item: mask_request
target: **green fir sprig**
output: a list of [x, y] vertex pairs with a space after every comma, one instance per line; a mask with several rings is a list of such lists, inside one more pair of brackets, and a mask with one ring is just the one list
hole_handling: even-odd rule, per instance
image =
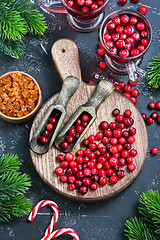
[[36, 9], [32, 9], [33, 4], [31, 1], [27, 0], [1, 0], [0, 3], [0, 47], [1, 51], [9, 55], [17, 58], [21, 56], [22, 55], [24, 51], [24, 47], [25, 47], [22, 41], [22, 37], [23, 37], [28, 33], [33, 35], [34, 34], [40, 34], [42, 35], [45, 31], [47, 27], [46, 21], [44, 20], [44, 16]]
[[28, 213], [31, 209], [31, 201], [25, 197], [25, 194], [31, 185], [30, 177], [26, 174], [22, 174], [19, 170], [21, 163], [17, 155], [7, 154], [2, 156], [0, 159], [0, 221], [9, 221], [12, 217], [13, 216], [20, 217]]
[[126, 228], [124, 231], [126, 237], [130, 240], [159, 240], [160, 238], [160, 196], [158, 191], [157, 191], [150, 190], [146, 192], [141, 194], [140, 199], [140, 205], [138, 208], [138, 210], [141, 216], [142, 217], [138, 219], [135, 217], [130, 219], [126, 221], [126, 225], [125, 223]]
[[160, 87], [160, 53], [158, 53], [157, 56], [156, 56], [152, 58], [153, 60], [153, 62], [151, 62], [148, 64], [147, 71], [148, 74], [147, 79], [149, 83], [149, 85], [153, 87], [153, 88], [157, 88]]

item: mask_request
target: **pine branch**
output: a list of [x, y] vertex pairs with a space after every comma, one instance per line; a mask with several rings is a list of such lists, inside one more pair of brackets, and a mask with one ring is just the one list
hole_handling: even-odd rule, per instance
[[140, 203], [139, 212], [142, 216], [144, 221], [145, 221], [152, 230], [154, 230], [155, 234], [159, 235], [159, 236], [158, 240], [160, 237], [160, 196], [158, 191], [155, 191], [151, 190], [147, 192], [142, 194], [140, 199]]
[[22, 216], [30, 211], [31, 207], [31, 201], [24, 196], [24, 195], [28, 189], [31, 185], [31, 184], [29, 176], [18, 171], [21, 164], [17, 155], [12, 155], [6, 154], [8, 155], [3, 155], [0, 160], [0, 221], [7, 221], [12, 218], [11, 217], [12, 215], [18, 217]]
[[150, 62], [147, 68], [147, 74], [148, 72], [147, 81], [149, 81], [149, 86], [150, 84], [153, 88], [157, 88], [160, 87], [160, 53], [158, 54], [156, 54], [158, 55], [152, 58], [153, 60], [153, 62]]
[[129, 219], [131, 220], [127, 220], [125, 225], [127, 229], [124, 230], [126, 238], [127, 236], [129, 240], [155, 240], [155, 239], [152, 232], [147, 226], [144, 222], [143, 220], [137, 219], [136, 217], [134, 218]]
[[0, 48], [3, 53], [4, 51], [4, 53], [16, 58], [18, 58], [23, 54], [25, 47], [24, 43], [20, 40], [14, 40], [10, 39], [10, 40], [6, 38], [7, 39], [1, 39], [0, 37]]

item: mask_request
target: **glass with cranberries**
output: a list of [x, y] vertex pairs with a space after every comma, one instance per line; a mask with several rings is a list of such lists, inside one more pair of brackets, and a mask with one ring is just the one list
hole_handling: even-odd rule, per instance
[[127, 74], [128, 72], [129, 77], [132, 82], [137, 82], [139, 77], [137, 71], [136, 66], [140, 64], [143, 56], [146, 53], [150, 46], [152, 38], [152, 29], [150, 24], [148, 20], [141, 14], [137, 12], [128, 10], [122, 11], [117, 11], [107, 16], [103, 22], [100, 31], [100, 42], [105, 53], [107, 65], [114, 71], [121, 74]]
[[75, 29], [82, 32], [89, 32], [94, 30], [98, 28], [102, 22], [104, 17], [104, 11], [107, 4], [109, 0], [61, 0], [61, 1], [68, 13], [67, 15], [67, 19], [70, 25]]

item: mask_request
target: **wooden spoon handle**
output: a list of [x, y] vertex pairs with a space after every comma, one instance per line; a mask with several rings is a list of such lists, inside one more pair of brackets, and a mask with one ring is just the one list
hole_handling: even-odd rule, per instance
[[66, 77], [71, 76], [77, 77], [80, 81], [82, 81], [81, 74], [81, 70], [80, 66], [79, 57], [78, 48], [76, 44], [73, 40], [69, 39], [58, 39], [53, 45], [51, 49], [51, 52], [53, 60], [58, 71], [63, 81]]

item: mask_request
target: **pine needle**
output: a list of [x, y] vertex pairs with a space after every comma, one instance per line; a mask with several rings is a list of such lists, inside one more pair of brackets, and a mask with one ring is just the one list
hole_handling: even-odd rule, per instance
[[158, 55], [152, 58], [153, 60], [153, 62], [150, 62], [147, 68], [147, 74], [148, 72], [147, 81], [149, 81], [149, 85], [153, 87], [153, 88], [157, 88], [160, 87], [160, 53], [158, 54], [156, 54]]
[[127, 236], [129, 240], [155, 240], [155, 239], [152, 232], [148, 227], [147, 229], [147, 225], [146, 225], [143, 220], [139, 219], [138, 219], [135, 217], [128, 220], [127, 220], [125, 225], [127, 229], [124, 230], [126, 238]]
[[31, 182], [29, 176], [18, 171], [21, 164], [17, 155], [13, 155], [5, 154], [7, 155], [3, 155], [0, 159], [0, 221], [6, 221], [10, 220], [12, 216], [20, 217], [26, 214], [30, 211], [31, 207], [31, 201], [24, 196], [24, 195], [27, 191], [31, 185]]
[[6, 39], [8, 38], [4, 39], [1, 39], [0, 37], [0, 47], [1, 51], [10, 56], [15, 57], [13, 58], [18, 58], [23, 54], [25, 47], [24, 42], [23, 44], [22, 40], [17, 39], [19, 40]]

